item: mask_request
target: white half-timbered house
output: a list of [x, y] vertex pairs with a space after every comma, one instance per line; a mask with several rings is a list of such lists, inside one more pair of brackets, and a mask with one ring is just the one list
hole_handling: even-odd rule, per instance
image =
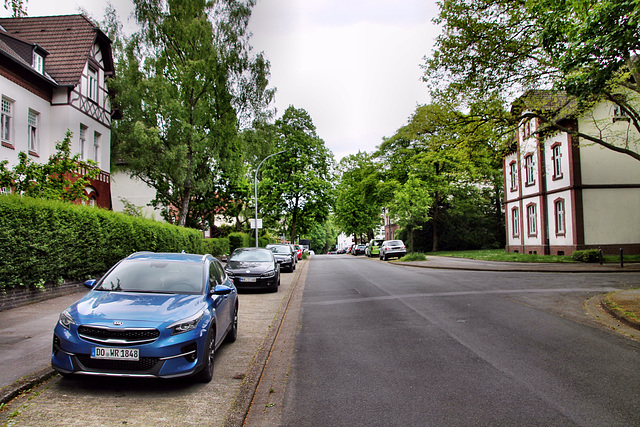
[[[621, 248], [627, 253], [640, 253], [640, 161], [565, 132], [538, 133], [543, 123], [534, 117], [521, 120], [511, 152], [504, 157], [505, 220], [507, 236], [506, 251], [511, 252], [562, 255], [571, 255], [575, 250], [600, 248], [606, 253], [617, 253]], [[574, 101], [561, 92], [543, 91], [529, 91], [515, 103], [512, 112], [523, 118], [527, 112], [554, 112], [556, 118], [565, 128], [589, 135], [599, 136], [618, 146], [625, 145], [636, 150], [640, 141], [640, 136], [616, 104], [604, 101], [599, 103], [588, 113], [577, 114]]]
[[0, 18], [0, 87], [1, 107], [0, 160], [8, 160], [10, 165], [17, 164], [19, 152], [26, 152], [33, 161], [46, 163], [55, 150], [56, 143], [64, 139], [67, 130], [72, 131], [72, 152], [80, 154], [82, 158], [96, 161], [101, 171], [99, 176], [86, 190], [90, 204], [111, 209], [110, 170], [110, 142], [111, 124], [114, 117], [106, 82], [114, 72], [110, 39], [87, 18], [82, 15], [59, 16], [8, 18]]

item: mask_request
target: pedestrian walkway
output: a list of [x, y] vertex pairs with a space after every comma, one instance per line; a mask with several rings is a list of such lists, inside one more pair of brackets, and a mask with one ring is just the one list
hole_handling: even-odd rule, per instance
[[480, 271], [546, 272], [555, 273], [562, 272], [575, 273], [640, 272], [640, 263], [627, 263], [622, 267], [618, 264], [607, 263], [602, 265], [598, 263], [533, 263], [486, 261], [472, 259], [438, 256], [427, 256], [427, 261], [417, 261], [407, 262], [391, 261], [397, 264], [416, 267], [440, 269], [450, 269]]

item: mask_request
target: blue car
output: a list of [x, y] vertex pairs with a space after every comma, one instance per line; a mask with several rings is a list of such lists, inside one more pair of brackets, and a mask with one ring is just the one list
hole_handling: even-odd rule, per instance
[[191, 376], [202, 382], [210, 382], [213, 375], [215, 350], [224, 342], [234, 342], [237, 336], [238, 304], [236, 288], [217, 259], [209, 255], [140, 252], [133, 254], [117, 263], [99, 281], [91, 280], [84, 284], [92, 289], [82, 298], [61, 313], [53, 335], [52, 367], [63, 375], [78, 374], [125, 377], [151, 377], [168, 378]]

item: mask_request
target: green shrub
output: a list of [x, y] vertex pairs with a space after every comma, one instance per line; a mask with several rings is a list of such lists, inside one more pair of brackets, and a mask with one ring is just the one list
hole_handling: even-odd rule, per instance
[[579, 262], [592, 263], [599, 261], [599, 250], [595, 249], [590, 249], [586, 250], [582, 250], [574, 251], [572, 255], [572, 259]]
[[424, 253], [412, 252], [400, 258], [399, 261], [426, 261], [427, 259]]
[[203, 253], [210, 254], [216, 256], [224, 255], [225, 254], [229, 254], [229, 238], [211, 238], [203, 240]]
[[202, 235], [200, 231], [130, 216], [101, 209], [62, 202], [3, 194], [0, 198], [0, 290], [22, 286], [33, 286], [45, 282], [58, 283], [62, 280], [82, 280], [102, 274], [117, 261], [137, 251], [202, 253]]
[[250, 241], [250, 237], [247, 233], [237, 232], [236, 233], [232, 233], [228, 235], [229, 243], [229, 253], [231, 253], [237, 248], [246, 247], [251, 246]]

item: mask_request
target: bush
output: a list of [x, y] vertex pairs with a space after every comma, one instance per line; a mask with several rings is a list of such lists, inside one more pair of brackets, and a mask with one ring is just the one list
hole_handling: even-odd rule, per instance
[[582, 250], [574, 251], [572, 255], [572, 259], [579, 262], [592, 263], [599, 261], [599, 250], [595, 249], [590, 249], [586, 250]]
[[424, 253], [412, 252], [400, 258], [399, 261], [404, 261], [402, 262], [411, 261], [426, 261], [427, 259]]
[[229, 242], [229, 253], [231, 253], [237, 248], [246, 247], [250, 246], [250, 241], [249, 243], [250, 238], [248, 234], [239, 232], [229, 234], [228, 238]]
[[114, 263], [136, 251], [181, 252], [202, 253], [202, 235], [200, 231], [181, 227], [95, 208], [62, 202], [3, 194], [0, 198], [0, 290], [22, 286], [29, 287], [43, 282], [58, 283], [63, 280], [82, 280], [103, 274]]
[[203, 240], [203, 253], [218, 256], [231, 253], [229, 251], [229, 238], [211, 238]]

